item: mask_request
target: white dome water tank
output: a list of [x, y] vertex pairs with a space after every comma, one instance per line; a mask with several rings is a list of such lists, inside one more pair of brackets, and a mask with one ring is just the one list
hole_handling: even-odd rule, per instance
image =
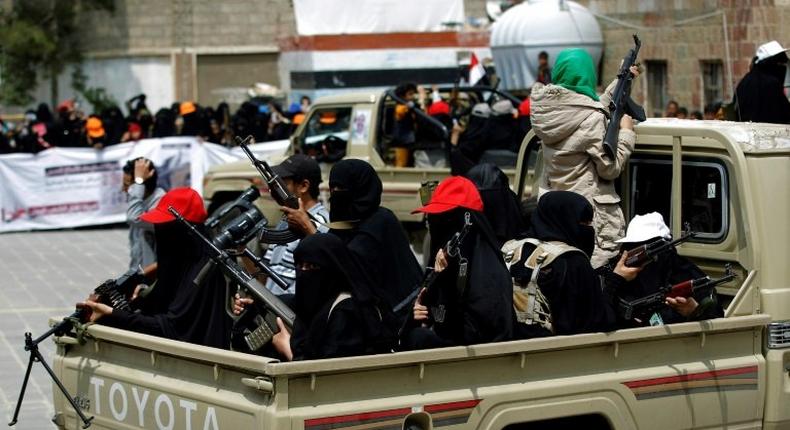
[[491, 33], [490, 43], [497, 74], [501, 80], [503, 89], [517, 90], [530, 88], [536, 82], [539, 52], [546, 51], [549, 55], [549, 62], [552, 67], [557, 56], [563, 49], [576, 47], [587, 49], [597, 66], [601, 58], [603, 47], [603, 35], [594, 15], [586, 8], [572, 1], [554, 0], [533, 0], [522, 3], [507, 10], [493, 25]]

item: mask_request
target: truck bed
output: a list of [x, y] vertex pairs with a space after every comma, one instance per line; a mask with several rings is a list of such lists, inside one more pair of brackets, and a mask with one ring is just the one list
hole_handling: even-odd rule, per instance
[[[571, 405], [580, 414], [601, 414], [613, 428], [700, 428], [724, 422], [759, 428], [765, 387], [761, 332], [770, 319], [767, 315], [752, 315], [690, 323], [598, 333], [357, 357], [284, 363], [269, 358], [216, 349], [95, 325], [88, 328], [88, 341], [80, 346], [71, 338], [60, 338], [54, 368], [88, 415], [96, 415], [93, 428], [268, 428], [317, 429], [362, 426], [366, 428], [400, 428], [406, 416], [428, 415], [433, 427], [500, 428], [509, 423], [548, 418]], [[63, 427], [79, 428], [75, 413], [57, 392], [55, 396], [56, 421]]]

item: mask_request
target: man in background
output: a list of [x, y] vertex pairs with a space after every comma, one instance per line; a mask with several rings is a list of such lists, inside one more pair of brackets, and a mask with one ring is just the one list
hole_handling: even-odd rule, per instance
[[162, 188], [157, 187], [157, 172], [151, 160], [141, 157], [127, 161], [123, 168], [123, 190], [127, 195], [127, 221], [129, 225], [130, 263], [130, 268], [142, 267], [144, 269], [156, 262], [156, 253], [153, 226], [140, 220], [140, 215], [154, 208], [165, 193]]
[[552, 83], [551, 78], [551, 69], [549, 65], [549, 54], [545, 51], [541, 51], [538, 55], [538, 66], [537, 81], [545, 85]]

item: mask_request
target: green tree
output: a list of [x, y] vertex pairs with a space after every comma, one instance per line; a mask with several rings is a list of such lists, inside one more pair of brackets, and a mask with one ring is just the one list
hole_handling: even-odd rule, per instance
[[14, 0], [9, 10], [0, 10], [0, 101], [12, 105], [22, 105], [30, 103], [33, 99], [31, 94], [41, 78], [49, 80], [51, 101], [53, 105], [57, 103], [58, 95], [58, 77], [70, 65], [79, 65], [82, 60], [82, 49], [78, 35], [79, 17], [82, 12], [92, 10], [114, 11], [114, 0]]

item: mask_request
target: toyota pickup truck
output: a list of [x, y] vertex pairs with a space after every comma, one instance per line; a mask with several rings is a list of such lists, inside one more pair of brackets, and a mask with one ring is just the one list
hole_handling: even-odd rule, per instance
[[[677, 237], [686, 221], [700, 234], [679, 247], [679, 253], [697, 262], [710, 276], [719, 276], [728, 262], [738, 277], [716, 290], [726, 315], [720, 319], [595, 333], [345, 358], [293, 362], [194, 345], [97, 325], [88, 326], [82, 344], [72, 334], [58, 337], [53, 369], [87, 416], [94, 416], [93, 429], [153, 429], [495, 429], [790, 429], [790, 162], [790, 127], [775, 125], [652, 118], [636, 127], [637, 145], [619, 184], [626, 217], [654, 210], [662, 213]], [[76, 429], [83, 425], [63, 395], [54, 388], [55, 423], [61, 428]], [[526, 138], [519, 154], [516, 187], [519, 194], [530, 185], [526, 171], [531, 157]]]

